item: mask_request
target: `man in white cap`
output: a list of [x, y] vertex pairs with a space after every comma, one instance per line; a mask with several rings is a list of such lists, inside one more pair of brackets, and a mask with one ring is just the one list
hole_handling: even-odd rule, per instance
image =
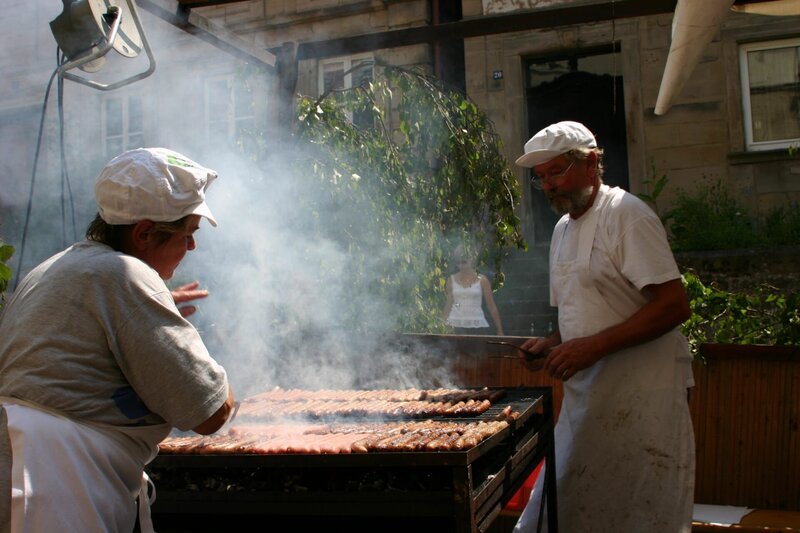
[[[164, 280], [170, 279], [187, 251], [195, 249], [194, 235], [203, 216], [215, 227], [216, 222], [205, 201], [205, 191], [218, 174], [168, 149], [152, 148], [128, 151], [113, 159], [102, 171], [94, 187], [99, 213], [87, 230], [86, 239], [45, 261], [26, 276], [5, 306], [0, 323], [0, 531], [133, 531], [138, 518], [140, 531], [152, 530], [144, 467], [157, 454], [157, 445], [175, 427], [208, 435], [223, 426], [235, 402], [225, 371], [209, 354], [196, 329], [184, 318]], [[180, 299], [192, 299], [185, 290]]]
[[[550, 251], [550, 304], [558, 308], [558, 329], [548, 337], [528, 339], [522, 347], [548, 356], [543, 360], [526, 363], [534, 370], [542, 369], [563, 382], [564, 397], [555, 430], [557, 499], [559, 530], [566, 533], [595, 532], [687, 533], [691, 530], [694, 478], [694, 441], [686, 390], [693, 385], [690, 350], [678, 327], [691, 315], [688, 300], [662, 224], [652, 209], [634, 195], [603, 184], [602, 152], [591, 132], [579, 122], [563, 121], [542, 129], [525, 144], [525, 153], [515, 163], [533, 169], [534, 186], [544, 191], [552, 208], [563, 216], [554, 227]], [[519, 520], [516, 531], [536, 531], [542, 491], [538, 487]]]

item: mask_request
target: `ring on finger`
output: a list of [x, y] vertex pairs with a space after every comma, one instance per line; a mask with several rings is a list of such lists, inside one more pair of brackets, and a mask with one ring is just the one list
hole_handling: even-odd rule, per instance
[[562, 374], [562, 378], [560, 379], [564, 380], [568, 374], [569, 372], [566, 368]]

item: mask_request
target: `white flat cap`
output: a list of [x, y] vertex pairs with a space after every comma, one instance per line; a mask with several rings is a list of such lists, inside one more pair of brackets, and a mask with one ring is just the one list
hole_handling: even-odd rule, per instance
[[213, 180], [217, 178], [217, 173], [198, 164], [179, 153], [163, 148], [140, 148], [125, 152], [111, 160], [103, 169], [95, 184], [95, 194], [100, 216], [106, 222], [113, 225], [132, 224], [145, 219], [160, 222], [175, 221], [191, 214], [204, 216], [214, 226], [218, 225], [205, 200], [205, 191]]
[[516, 165], [524, 167], [533, 167], [546, 162], [562, 154], [578, 148], [596, 148], [597, 144], [594, 136], [583, 124], [572, 121], [562, 121], [546, 127], [534, 135], [524, 146], [524, 154], [516, 160]]

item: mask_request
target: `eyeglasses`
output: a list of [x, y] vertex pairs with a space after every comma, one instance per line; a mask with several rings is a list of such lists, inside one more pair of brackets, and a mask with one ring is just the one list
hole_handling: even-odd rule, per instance
[[535, 174], [533, 176], [531, 179], [531, 184], [535, 189], [539, 190], [543, 190], [544, 182], [551, 186], [561, 179], [570, 171], [573, 166], [575, 162], [573, 160], [565, 170], [557, 174], [553, 174], [547, 177], [542, 177]]

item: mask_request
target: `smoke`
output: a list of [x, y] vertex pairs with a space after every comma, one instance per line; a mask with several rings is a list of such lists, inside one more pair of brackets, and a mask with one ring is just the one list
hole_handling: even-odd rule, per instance
[[[218, 171], [220, 176], [208, 190], [208, 202], [220, 225], [216, 229], [203, 222], [196, 236], [197, 250], [188, 254], [170, 286], [198, 279], [211, 296], [197, 302], [199, 311], [189, 319], [197, 326], [213, 356], [225, 366], [240, 397], [276, 386], [306, 388], [395, 388], [451, 385], [451, 369], [440, 363], [441, 353], [399, 340], [392, 330], [398, 310], [392, 301], [382, 301], [367, 286], [352, 288], [347, 250], [340, 243], [318, 237], [310, 229], [314, 213], [307, 212], [305, 199], [318, 193], [305, 180], [301, 188], [288, 168], [296, 154], [290, 147], [273, 156], [265, 166], [257, 166], [234, 147], [212, 142], [203, 111], [209, 103], [203, 99], [210, 79], [236, 72], [238, 66], [231, 56], [138, 9], [158, 64], [153, 76], [107, 94], [67, 80], [64, 90], [67, 181], [62, 173], [56, 98], [51, 95], [33, 196], [28, 192], [46, 80], [55, 66], [55, 43], [46, 24], [61, 12], [62, 3], [46, 0], [31, 3], [0, 0], [3, 7], [18, 9], [17, 25], [4, 16], [0, 62], [13, 81], [31, 83], [27, 94], [4, 100], [2, 114], [16, 116], [15, 122], [0, 124], [0, 150], [15, 157], [4, 162], [0, 195], [0, 236], [19, 250], [26, 247], [22, 264], [11, 265], [22, 273], [81, 236], [96, 210], [93, 200], [93, 181], [112, 154], [107, 154], [109, 98], [119, 96], [128, 114], [134, 105], [141, 105], [143, 119], [141, 143], [150, 146], [166, 146]], [[110, 57], [105, 68], [94, 78], [107, 83], [147, 66], [143, 56], [119, 68]], [[341, 319], [346, 306], [362, 308], [370, 326], [357, 333]], [[31, 207], [29, 228], [25, 243], [20, 238], [29, 202]], [[382, 247], [372, 252], [382, 258], [393, 251]], [[279, 133], [266, 132], [267, 146]]]
[[[451, 370], [441, 363], [441, 354], [427, 347], [400, 340], [392, 332], [399, 311], [393, 302], [381, 300], [372, 290], [350, 283], [349, 258], [341, 244], [315, 236], [310, 229], [312, 214], [301, 199], [318, 192], [300, 188], [283, 160], [276, 157], [269, 162], [267, 173], [230, 157], [219, 165], [220, 177], [209, 190], [208, 201], [220, 225], [216, 228], [204, 224], [197, 236], [198, 249], [187, 257], [178, 274], [180, 283], [198, 279], [212, 292], [209, 298], [199, 302], [199, 312], [191, 318], [200, 330], [210, 350], [226, 367], [234, 380], [253, 392], [279, 386], [286, 388], [392, 388], [421, 387], [425, 384], [451, 385]], [[344, 318], [345, 308], [355, 306], [371, 323], [357, 331]], [[374, 251], [376, 256], [392, 253], [383, 247]]]

